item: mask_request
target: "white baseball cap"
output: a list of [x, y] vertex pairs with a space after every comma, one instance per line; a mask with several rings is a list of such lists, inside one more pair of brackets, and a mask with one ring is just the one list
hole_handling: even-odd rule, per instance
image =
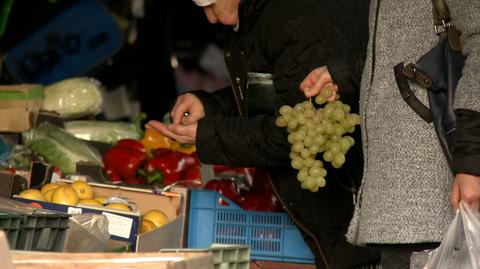
[[216, 2], [216, 0], [194, 0], [192, 1], [196, 3], [195, 4], [201, 7], [204, 7], [212, 4]]

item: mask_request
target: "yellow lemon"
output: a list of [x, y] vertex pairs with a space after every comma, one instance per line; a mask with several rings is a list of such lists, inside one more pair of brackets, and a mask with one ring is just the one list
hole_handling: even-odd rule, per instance
[[104, 206], [107, 208], [121, 210], [127, 211], [131, 211], [131, 210], [127, 205], [119, 203], [113, 203], [111, 204], [106, 205], [108, 206]]
[[78, 181], [73, 182], [70, 186], [77, 192], [78, 197], [81, 199], [92, 199], [93, 197], [93, 190], [92, 188], [87, 182], [78, 180], [80, 181]]
[[51, 189], [49, 190], [45, 193], [44, 194], [45, 199], [47, 202], [51, 202], [52, 200], [52, 196], [55, 189]]
[[99, 206], [103, 206], [100, 202], [94, 199], [80, 199], [80, 202], [79, 200], [78, 205], [82, 205]]
[[58, 188], [59, 185], [55, 183], [48, 183], [46, 184], [45, 184], [41, 186], [41, 190], [40, 190], [42, 194], [44, 194], [48, 192], [50, 190], [52, 190]]
[[150, 231], [157, 228], [156, 227], [155, 224], [151, 221], [146, 219], [142, 219], [141, 223], [140, 224], [140, 228], [139, 233], [142, 234], [146, 232]]
[[143, 216], [143, 220], [148, 220], [154, 223], [154, 224], [157, 228], [163, 226], [169, 222], [168, 218], [165, 214], [165, 213], [160, 210], [157, 210], [153, 209], [155, 210], [150, 210], [146, 212]]
[[35, 189], [27, 189], [23, 191], [19, 194], [20, 197], [33, 200], [45, 201], [45, 199], [43, 195], [39, 190]]
[[106, 200], [109, 198], [105, 196], [98, 196], [94, 198], [96, 200], [103, 205], [106, 204]]
[[53, 203], [55, 203], [67, 205], [76, 205], [79, 199], [79, 198], [76, 191], [71, 187], [67, 185], [63, 185], [65, 186], [60, 186], [54, 190], [53, 194], [51, 199]]

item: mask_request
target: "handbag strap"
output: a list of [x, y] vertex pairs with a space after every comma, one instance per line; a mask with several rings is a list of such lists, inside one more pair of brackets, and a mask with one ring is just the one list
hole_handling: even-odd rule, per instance
[[[445, 0], [432, 0], [433, 8], [433, 13], [434, 23], [436, 27], [448, 27], [448, 24], [451, 23], [451, 19], [449, 10], [444, 1]], [[446, 31], [446, 29], [443, 30]]]
[[460, 32], [456, 28], [453, 23], [450, 14], [449, 9], [444, 0], [432, 0], [433, 11], [433, 15], [434, 23], [435, 33], [441, 37], [448, 37], [449, 42], [453, 49], [457, 51], [462, 51], [462, 47], [460, 41]]

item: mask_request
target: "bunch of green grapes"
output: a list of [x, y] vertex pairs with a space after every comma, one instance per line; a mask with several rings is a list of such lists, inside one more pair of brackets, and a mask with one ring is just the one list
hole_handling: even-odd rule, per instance
[[292, 107], [284, 104], [279, 110], [280, 115], [276, 120], [277, 127], [286, 127], [289, 133], [288, 140], [291, 144], [291, 166], [298, 171], [297, 178], [301, 183], [302, 188], [315, 192], [321, 187], [326, 185], [325, 179], [327, 172], [322, 161], [317, 159], [317, 155], [321, 154], [323, 161], [330, 162], [334, 168], [340, 168], [345, 162], [345, 156], [347, 152], [355, 143], [354, 138], [345, 134], [354, 132], [355, 126], [359, 124], [360, 119], [358, 114], [350, 113], [350, 107], [338, 100], [339, 94], [334, 102], [326, 102], [333, 93], [332, 88], [326, 88], [319, 93], [315, 98], [315, 102], [319, 105], [324, 105], [319, 108], [315, 108], [311, 100], [307, 100]]

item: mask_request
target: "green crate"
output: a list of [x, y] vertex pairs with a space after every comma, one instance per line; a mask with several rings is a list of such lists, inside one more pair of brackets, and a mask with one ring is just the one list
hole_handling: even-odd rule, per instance
[[49, 251], [62, 252], [64, 248], [64, 243], [70, 215], [65, 213], [58, 212], [35, 208], [25, 204], [15, 201], [11, 201], [0, 200], [0, 214], [14, 216], [17, 220], [17, 239], [10, 242], [11, 249], [31, 251]]
[[65, 214], [55, 214], [31, 214], [23, 216], [22, 229], [19, 236], [19, 240], [17, 245], [17, 249], [23, 250], [46, 251], [55, 251], [59, 252], [63, 251], [66, 232], [68, 228], [69, 215]]
[[0, 213], [0, 229], [4, 231], [6, 233], [10, 248], [15, 249], [18, 242], [19, 235], [21, 230], [21, 217], [17, 215], [9, 213], [1, 212]]

